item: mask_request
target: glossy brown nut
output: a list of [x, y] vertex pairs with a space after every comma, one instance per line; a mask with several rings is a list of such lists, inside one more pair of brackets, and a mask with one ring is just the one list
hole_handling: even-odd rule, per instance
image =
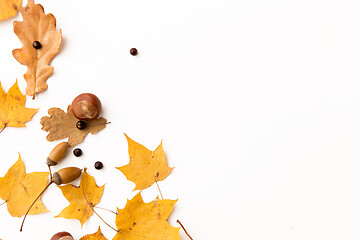
[[71, 109], [74, 116], [79, 119], [82, 120], [92, 120], [97, 119], [101, 112], [102, 108], [101, 102], [97, 96], [93, 94], [89, 93], [83, 93], [76, 97], [73, 101], [71, 105]]
[[65, 184], [69, 183], [77, 179], [81, 175], [82, 169], [80, 169], [76, 167], [68, 167], [66, 168], [60, 169], [59, 171], [54, 173], [53, 175], [53, 179], [54, 183], [58, 185]]
[[60, 233], [56, 233], [50, 240], [74, 240], [74, 239], [70, 233], [66, 232], [58, 232]]

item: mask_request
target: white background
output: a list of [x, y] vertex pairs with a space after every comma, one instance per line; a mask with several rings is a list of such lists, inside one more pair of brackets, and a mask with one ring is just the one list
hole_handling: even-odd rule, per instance
[[[83, 92], [94, 92], [102, 101], [104, 107], [102, 116], [113, 122], [97, 135], [91, 135], [79, 146], [85, 154], [77, 159], [71, 154], [54, 170], [67, 166], [88, 167], [88, 172], [95, 177], [98, 185], [106, 184], [103, 198], [99, 206], [111, 209], [123, 208], [127, 200], [137, 192], [131, 192], [134, 187], [117, 168], [128, 163], [127, 144], [123, 132], [150, 149], [155, 149], [162, 138], [169, 165], [176, 168], [166, 180], [159, 183], [165, 198], [179, 199], [169, 223], [177, 227], [176, 219], [180, 219], [195, 240], [228, 239], [260, 240], [264, 239], [291, 240], [315, 239], [354, 240], [360, 238], [360, 34], [360, 3], [356, 0], [305, 0], [301, 1], [275, 0], [172, 1], [162, 0], [102, 1], [41, 1], [46, 11], [54, 14], [63, 33], [63, 44], [60, 53], [51, 64], [55, 67], [54, 75], [48, 80], [49, 90], [38, 95], [35, 102], [28, 96], [26, 106], [41, 108], [25, 128], [8, 128], [0, 134], [0, 177], [16, 160], [20, 151], [28, 172], [48, 170], [44, 162], [49, 152], [59, 142], [46, 142], [46, 133], [41, 130], [40, 120], [52, 106], [65, 109], [74, 97]], [[57, 187], [53, 186], [43, 195], [43, 201], [50, 213], [27, 217], [23, 233], [18, 232], [22, 219], [10, 217], [4, 204], [0, 209], [0, 238], [7, 240], [24, 239], [48, 239], [58, 231], [69, 231], [77, 239], [86, 234], [96, 232], [98, 225], [109, 240], [116, 234], [94, 215], [81, 229], [78, 220], [52, 218], [69, 204]], [[12, 20], [21, 20], [19, 16], [0, 23], [0, 80], [6, 92], [18, 78], [21, 91], [25, 91], [25, 82], [22, 76], [27, 70], [12, 57], [11, 50], [22, 46], [12, 30]], [[154, 186], [141, 192], [147, 203], [159, 194]], [[115, 227], [114, 215], [98, 210], [105, 220]], [[99, 160], [104, 163], [104, 170], [94, 170], [93, 163]], [[134, 58], [128, 53], [131, 47], [136, 47], [140, 54]], [[181, 239], [188, 239], [181, 230]]]

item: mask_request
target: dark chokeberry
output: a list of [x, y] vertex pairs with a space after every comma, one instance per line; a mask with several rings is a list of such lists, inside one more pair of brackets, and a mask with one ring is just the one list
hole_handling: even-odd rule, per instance
[[32, 44], [35, 49], [40, 49], [42, 46], [40, 42], [38, 41], [34, 41], [33, 44]]
[[102, 169], [103, 167], [103, 163], [99, 161], [97, 161], [96, 163], [95, 161], [94, 167], [98, 170]]
[[80, 157], [82, 154], [82, 150], [79, 148], [77, 148], [73, 150], [73, 154], [77, 157]]
[[80, 130], [82, 130], [86, 128], [86, 122], [82, 120], [81, 120], [76, 123], [76, 127]]
[[138, 52], [136, 48], [132, 48], [130, 49], [130, 53], [132, 56], [136, 56], [138, 53]]

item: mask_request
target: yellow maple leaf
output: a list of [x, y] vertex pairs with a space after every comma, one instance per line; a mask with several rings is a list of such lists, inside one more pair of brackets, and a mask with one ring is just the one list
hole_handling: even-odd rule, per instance
[[107, 240], [103, 235], [101, 231], [100, 227], [99, 227], [97, 232], [93, 234], [89, 234], [84, 236], [79, 239], [81, 240]]
[[22, 0], [1, 0], [0, 3], [0, 20], [4, 20], [15, 16], [17, 14], [22, 3]]
[[161, 200], [157, 199], [145, 204], [139, 192], [138, 194], [128, 201], [124, 209], [118, 209], [118, 214], [116, 217], [116, 224], [118, 231], [113, 240], [125, 240], [123, 239], [140, 240], [146, 239], [153, 240], [158, 240], [162, 239], [173, 240], [180, 240], [179, 231], [180, 228], [175, 228], [168, 224], [167, 219], [171, 213], [176, 202], [176, 200]]
[[64, 196], [70, 203], [70, 205], [63, 209], [56, 217], [62, 217], [68, 219], [78, 219], [82, 226], [93, 214], [93, 207], [99, 203], [103, 194], [104, 189], [104, 185], [100, 187], [97, 186], [94, 178], [87, 173], [85, 168], [80, 181], [80, 186], [78, 187], [71, 185], [59, 186]]
[[21, 92], [16, 81], [14, 85], [13, 85], [6, 94], [2, 87], [0, 81], [0, 132], [4, 130], [6, 126], [13, 127], [25, 127], [24, 123], [30, 120], [39, 109], [26, 108], [25, 105], [26, 97]]
[[165, 154], [162, 145], [162, 141], [160, 144], [154, 151], [150, 151], [142, 145], [136, 142], [131, 139], [125, 134], [128, 142], [128, 148], [130, 160], [129, 164], [121, 167], [117, 167], [127, 178], [129, 180], [135, 183], [136, 185], [134, 190], [139, 190], [147, 188], [154, 184], [157, 181], [161, 181], [165, 179], [171, 172], [173, 168], [170, 168], [167, 163]]
[[58, 54], [62, 39], [62, 35], [61, 30], [56, 31], [56, 18], [51, 14], [45, 14], [43, 7], [39, 4], [35, 4], [33, 0], [28, 0], [27, 6], [19, 8], [24, 21], [14, 21], [14, 31], [24, 46], [20, 49], [14, 49], [12, 53], [15, 59], [21, 64], [27, 66], [27, 72], [23, 75], [27, 83], [26, 94], [35, 98], [36, 94], [45, 90], [48, 86], [46, 82], [53, 72], [53, 67], [49, 65], [55, 56]]
[[[48, 184], [48, 180], [49, 172], [40, 172], [26, 173], [24, 164], [19, 153], [19, 157], [17, 161], [8, 171], [4, 177], [0, 178], [0, 198], [6, 202], [9, 213], [14, 217], [20, 217], [24, 215], [30, 206], [36, 198]], [[42, 213], [48, 211], [42, 203], [40, 197], [35, 203], [33, 207], [28, 214], [32, 215]]]

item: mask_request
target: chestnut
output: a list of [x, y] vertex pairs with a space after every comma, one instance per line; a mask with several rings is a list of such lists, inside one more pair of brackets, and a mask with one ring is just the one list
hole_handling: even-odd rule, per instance
[[101, 112], [102, 108], [101, 102], [97, 96], [93, 94], [89, 93], [83, 93], [76, 97], [73, 101], [71, 105], [71, 108], [73, 115], [77, 118], [81, 120], [92, 120], [97, 119]]
[[55, 234], [50, 240], [74, 240], [73, 236], [70, 233], [66, 232], [59, 232]]

